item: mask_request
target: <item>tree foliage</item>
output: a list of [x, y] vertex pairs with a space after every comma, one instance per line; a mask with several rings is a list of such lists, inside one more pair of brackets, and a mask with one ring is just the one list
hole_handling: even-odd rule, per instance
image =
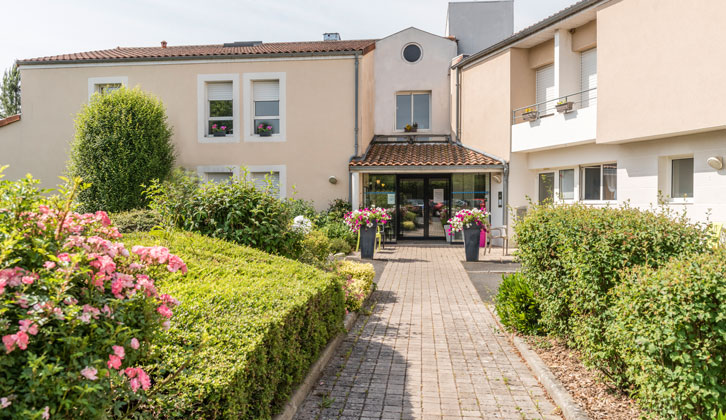
[[14, 115], [19, 114], [21, 110], [21, 102], [20, 91], [21, 87], [20, 80], [20, 73], [17, 65], [13, 65], [10, 69], [5, 70], [0, 88], [0, 118], [5, 118]]

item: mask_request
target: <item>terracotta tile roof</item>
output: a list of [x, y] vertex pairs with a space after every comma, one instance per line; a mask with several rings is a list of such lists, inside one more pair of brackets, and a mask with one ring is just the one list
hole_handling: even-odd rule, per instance
[[226, 58], [242, 56], [254, 56], [274, 54], [322, 54], [340, 52], [367, 51], [375, 47], [375, 40], [345, 40], [341, 41], [284, 42], [276, 43], [262, 43], [250, 46], [236, 46], [212, 45], [153, 47], [119, 47], [111, 49], [41, 57], [19, 60], [19, 64], [30, 64], [76, 62], [117, 61], [210, 58]]
[[21, 119], [21, 115], [17, 113], [17, 115], [10, 116], [3, 119], [0, 119], [0, 127], [5, 126], [18, 121]]
[[502, 162], [483, 154], [460, 145], [451, 143], [422, 143], [372, 143], [362, 160], [351, 160], [350, 167], [423, 166], [467, 166], [490, 165], [501, 165]]

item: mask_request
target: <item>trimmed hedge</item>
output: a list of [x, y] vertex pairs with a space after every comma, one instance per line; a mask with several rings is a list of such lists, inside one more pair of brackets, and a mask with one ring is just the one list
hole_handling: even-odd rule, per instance
[[341, 331], [345, 310], [344, 296], [339, 280], [333, 275], [303, 264], [246, 247], [192, 233], [155, 233], [130, 233], [125, 240], [146, 245], [163, 245], [183, 258], [190, 269], [185, 277], [166, 272], [157, 273], [160, 291], [172, 294], [182, 303], [175, 309], [175, 317], [170, 330], [156, 346], [152, 360], [157, 378], [183, 367], [183, 373], [169, 385], [170, 390], [158, 395], [148, 410], [160, 418], [229, 418], [269, 419], [281, 408], [328, 342]]
[[500, 318], [503, 325], [510, 330], [515, 330], [524, 334], [532, 335], [536, 335], [540, 333], [541, 329], [538, 323], [541, 316], [541, 311], [538, 303], [534, 296], [533, 290], [522, 273], [514, 273], [509, 275], [503, 276], [503, 279], [498, 289], [498, 293], [495, 299], [496, 311]]
[[343, 260], [337, 263], [336, 271], [344, 277], [345, 284], [343, 285], [346, 302], [346, 309], [350, 311], [356, 311], [360, 310], [364, 301], [370, 294], [374, 286], [373, 281], [375, 277], [375, 270], [372, 264], [368, 263], [363, 263], [347, 260]]
[[162, 226], [163, 222], [160, 215], [155, 211], [147, 209], [138, 209], [109, 215], [114, 224], [121, 233], [142, 232], [149, 231], [158, 226]]
[[627, 367], [625, 374], [635, 386], [637, 397], [646, 408], [664, 418], [715, 419], [720, 408], [726, 406], [726, 251], [720, 250], [714, 254], [688, 255], [673, 260], [659, 269], [643, 267], [630, 271], [622, 283], [614, 289], [615, 302], [611, 309], [612, 321], [608, 328], [608, 341], [615, 344]]
[[519, 258], [522, 263], [528, 283], [532, 286], [542, 312], [540, 323], [547, 333], [563, 338], [581, 350], [586, 362], [596, 366], [615, 383], [622, 385], [624, 365], [611, 344], [607, 343], [604, 332], [613, 315], [606, 310], [614, 303], [609, 291], [621, 281], [621, 274], [624, 269], [642, 265], [654, 268], [660, 267], [674, 256], [701, 252], [705, 249], [706, 231], [702, 226], [690, 224], [685, 215], [675, 215], [667, 211], [641, 210], [626, 206], [615, 208], [595, 208], [583, 204], [565, 205], [544, 204], [535, 206], [515, 226]]

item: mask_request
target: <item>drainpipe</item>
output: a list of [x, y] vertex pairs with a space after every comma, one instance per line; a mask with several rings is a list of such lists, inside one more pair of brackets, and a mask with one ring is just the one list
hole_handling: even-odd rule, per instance
[[504, 162], [503, 175], [503, 225], [508, 225], [508, 196], [509, 166], [509, 162]]
[[459, 66], [456, 71], [456, 135], [457, 143], [461, 143], [461, 139], [460, 132], [461, 128], [460, 113], [460, 100], [461, 78], [461, 69]]
[[[359, 141], [358, 137], [359, 127], [358, 119], [359, 109], [359, 53], [355, 51], [354, 58], [354, 154], [348, 159], [350, 160], [358, 156]], [[349, 203], [352, 203], [352, 185], [353, 175], [349, 168]]]

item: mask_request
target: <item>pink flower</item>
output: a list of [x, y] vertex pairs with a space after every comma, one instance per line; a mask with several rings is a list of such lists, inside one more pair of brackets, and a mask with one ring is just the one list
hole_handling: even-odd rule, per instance
[[62, 253], [57, 256], [57, 257], [60, 261], [65, 262], [69, 262], [70, 260], [70, 255], [67, 253]]
[[136, 338], [132, 338], [130, 343], [130, 347], [135, 350], [137, 350], [138, 349], [140, 345], [138, 339]]
[[142, 368], [132, 368], [130, 367], [125, 369], [124, 373], [129, 377], [129, 381], [131, 388], [135, 393], [140, 387], [145, 390], [149, 389], [150, 385], [150, 379], [149, 377]]
[[117, 355], [113, 354], [109, 356], [109, 360], [107, 363], [109, 369], [114, 369], [118, 370], [120, 368], [122, 361]]
[[56, 266], [55, 262], [51, 261], [46, 261], [43, 265], [43, 267], [47, 269], [51, 269], [55, 267]]
[[163, 304], [157, 308], [158, 313], [167, 318], [171, 318], [171, 317], [173, 313], [172, 312], [166, 305]]
[[221, 126], [220, 129], [222, 130], [226, 130], [227, 127], [225, 126]]
[[46, 406], [43, 412], [42, 417], [44, 420], [48, 420], [50, 418], [49, 407], [50, 406]]
[[89, 380], [97, 380], [97, 369], [90, 367], [86, 366], [85, 368], [80, 371], [81, 375], [88, 379]]
[[186, 275], [187, 269], [186, 265], [181, 258], [175, 255], [169, 255], [168, 261], [168, 265], [167, 267], [170, 272], [175, 272], [181, 269], [182, 273]]
[[34, 278], [31, 276], [23, 276], [22, 279], [22, 283], [26, 284], [27, 285], [32, 285], [34, 282]]
[[10, 353], [14, 350], [16, 339], [17, 341], [17, 336], [15, 335], [6, 335], [2, 337], [2, 339], [3, 343], [6, 348], [6, 353]]
[[216, 129], [217, 128], [217, 124], [213, 124], [211, 127], [213, 128], [211, 129]]
[[123, 346], [119, 346], [113, 345], [115, 346], [112, 346], [114, 353], [117, 356], [121, 359], [124, 359], [125, 357], [125, 350]]
[[29, 338], [28, 334], [24, 331], [19, 331], [16, 335], [15, 333], [16, 338], [16, 342], [18, 346], [21, 350], [23, 350], [27, 349], [28, 341], [29, 343]]
[[0, 399], [0, 408], [6, 408], [12, 404], [12, 403], [8, 397], [3, 397], [1, 398]]
[[170, 328], [170, 322], [171, 321], [167, 320], [162, 323], [163, 330], [168, 331]]
[[31, 320], [25, 319], [27, 320], [21, 320], [19, 321], [20, 327], [20, 331], [26, 332], [31, 335], [36, 335], [38, 331], [38, 325], [36, 324]]

